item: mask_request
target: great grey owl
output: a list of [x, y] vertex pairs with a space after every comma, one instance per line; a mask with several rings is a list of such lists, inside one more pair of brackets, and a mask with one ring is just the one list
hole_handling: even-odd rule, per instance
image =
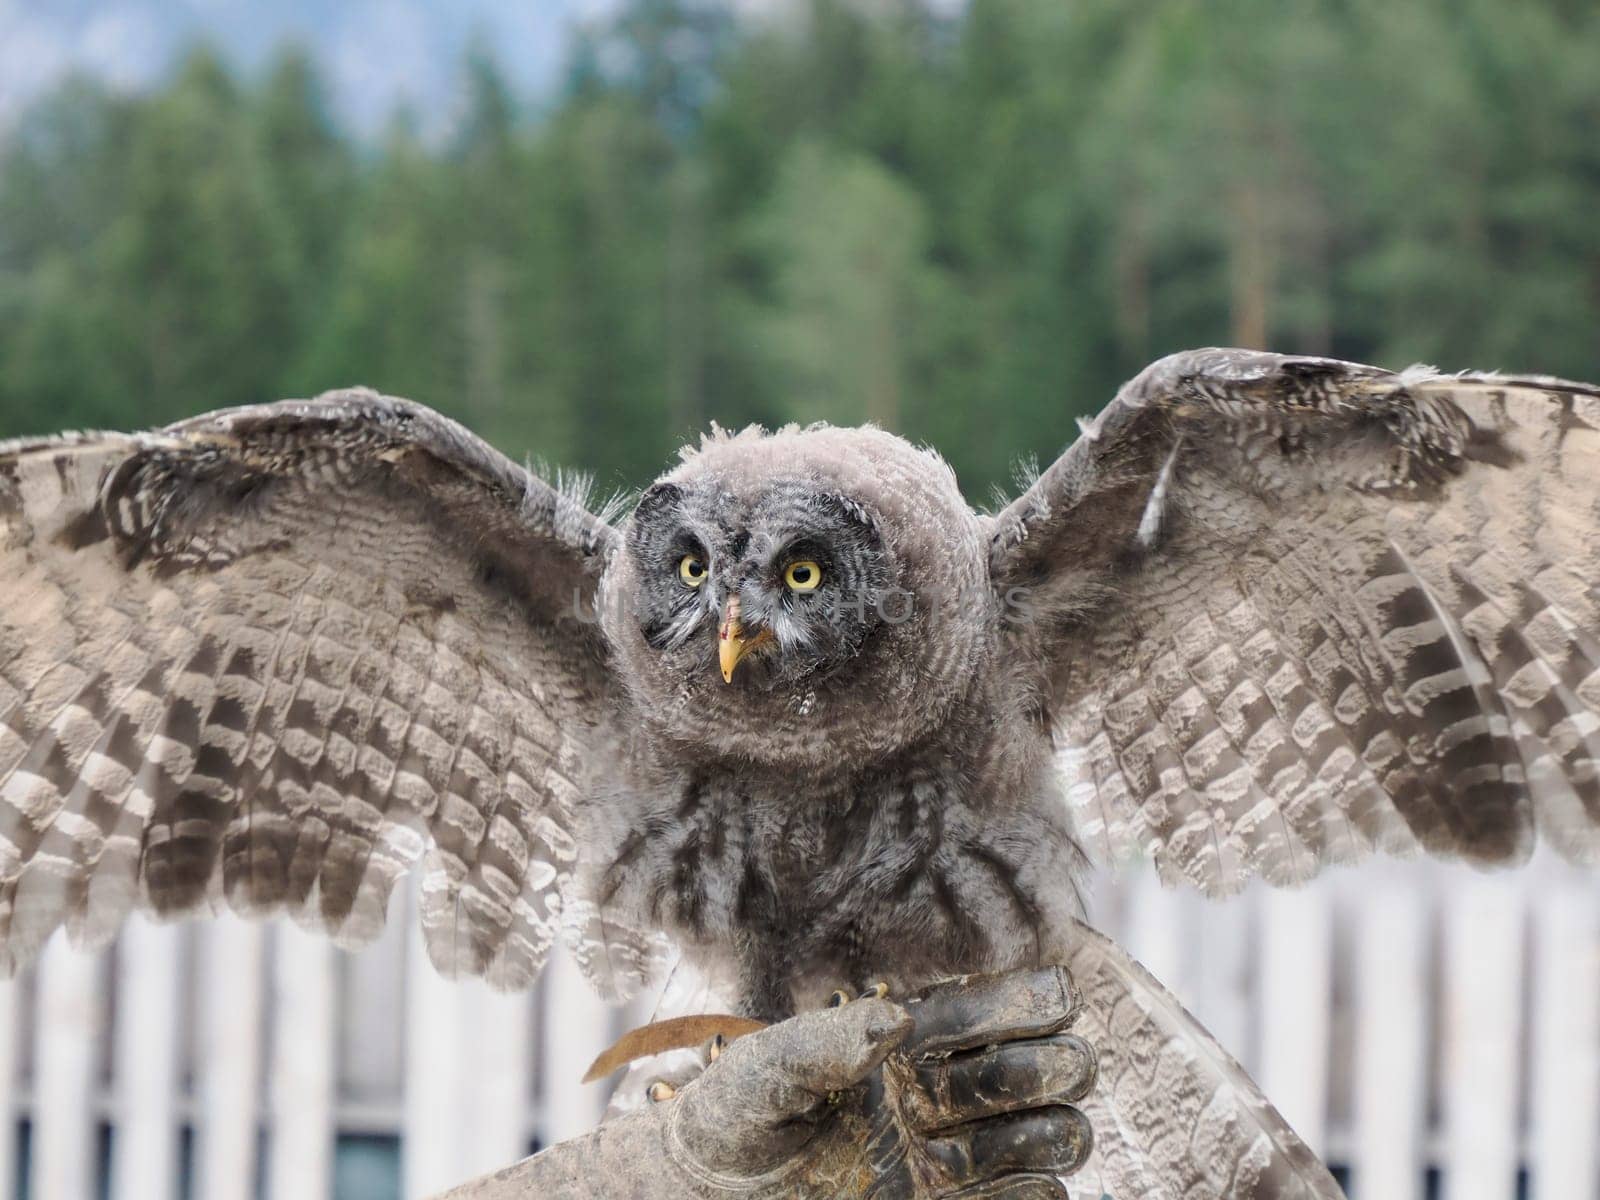
[[1286, 885], [1376, 848], [1502, 863], [1525, 858], [1539, 829], [1568, 857], [1591, 862], [1600, 850], [1600, 389], [1550, 379], [1387, 371], [1324, 359], [1214, 349], [1168, 357], [1140, 374], [1018, 498], [991, 516], [970, 509], [943, 460], [884, 431], [822, 427], [710, 434], [620, 517], [520, 468], [432, 410], [360, 390], [203, 416], [145, 435], [87, 434], [0, 444], [0, 941], [14, 970], [61, 924], [82, 944], [104, 943], [135, 904], [169, 915], [224, 902], [247, 912], [286, 908], [349, 945], [376, 934], [393, 884], [420, 858], [425, 941], [437, 966], [513, 987], [530, 982], [559, 932], [603, 993], [637, 989], [672, 943], [691, 963], [731, 981], [747, 1014], [772, 1018], [822, 1001], [830, 989], [1058, 960], [1075, 971], [1103, 1078], [1089, 1103], [1101, 1170], [1118, 1196], [1325, 1195], [1337, 1190], [1240, 1070], [1155, 982], [1084, 924], [1072, 881], [1085, 863], [1149, 854], [1165, 878], [1221, 895], [1257, 876]]

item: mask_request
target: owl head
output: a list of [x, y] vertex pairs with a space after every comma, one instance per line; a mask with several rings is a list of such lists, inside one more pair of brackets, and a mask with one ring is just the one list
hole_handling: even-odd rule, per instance
[[712, 433], [641, 495], [601, 587], [603, 627], [643, 717], [684, 752], [815, 771], [819, 762], [848, 767], [890, 753], [938, 726], [991, 651], [994, 620], [979, 519], [962, 498], [951, 470], [941, 458], [881, 430], [820, 427]]

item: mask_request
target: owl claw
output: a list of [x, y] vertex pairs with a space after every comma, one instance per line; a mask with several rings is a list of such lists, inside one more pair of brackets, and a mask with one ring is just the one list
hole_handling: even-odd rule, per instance
[[664, 1080], [656, 1080], [650, 1084], [646, 1090], [647, 1099], [652, 1103], [660, 1103], [672, 1100], [676, 1096], [677, 1090], [672, 1084]]
[[827, 1001], [827, 1007], [836, 1008], [848, 1003], [854, 999], [865, 1000], [886, 998], [890, 991], [888, 983], [880, 981], [870, 986], [858, 996], [853, 997], [843, 989], [835, 989]]
[[723, 1034], [717, 1033], [711, 1037], [705, 1045], [704, 1054], [707, 1065], [716, 1061], [727, 1045], [727, 1039]]

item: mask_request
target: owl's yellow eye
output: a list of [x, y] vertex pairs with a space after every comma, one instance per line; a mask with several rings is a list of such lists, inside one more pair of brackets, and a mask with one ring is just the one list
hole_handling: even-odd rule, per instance
[[786, 584], [792, 591], [807, 592], [815, 590], [821, 584], [822, 574], [820, 566], [815, 561], [803, 560], [789, 564], [784, 575]]
[[678, 568], [679, 577], [685, 585], [692, 588], [698, 588], [704, 583], [708, 572], [702, 559], [695, 555], [689, 554], [681, 558]]

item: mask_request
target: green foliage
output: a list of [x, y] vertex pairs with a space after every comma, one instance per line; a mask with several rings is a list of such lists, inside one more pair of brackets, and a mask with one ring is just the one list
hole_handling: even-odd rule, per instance
[[1600, 377], [1600, 9], [1563, 0], [1507, 6], [1488, 0], [1221, 0], [973, 0], [961, 17], [939, 17], [913, 0], [799, 0], [790, 18], [739, 26], [715, 0], [631, 0], [610, 26], [584, 32], [562, 94], [532, 118], [508, 91], [484, 46], [466, 63], [466, 108], [443, 143], [421, 141], [402, 113], [378, 145], [355, 144], [332, 125], [312, 57], [287, 48], [259, 80], [243, 83], [200, 47], [157, 93], [129, 99], [77, 78], [34, 107], [9, 136], [0, 159], [0, 436], [78, 426], [143, 427], [202, 410], [362, 382], [451, 411], [511, 452], [596, 468], [604, 484], [638, 486], [709, 421], [875, 420], [940, 447], [978, 499], [1022, 456], [1050, 457], [1127, 376], [1159, 353], [1197, 344], [1241, 341], [1403, 365], [1410, 360]]
[[755, 312], [747, 341], [753, 353], [764, 354], [788, 416], [852, 423], [862, 416], [885, 427], [900, 427], [913, 371], [921, 313], [938, 281], [927, 251], [926, 221], [919, 196], [875, 160], [860, 154], [842, 154], [811, 142], [798, 143], [780, 168], [772, 195], [754, 222], [756, 253], [773, 265], [772, 295]]

